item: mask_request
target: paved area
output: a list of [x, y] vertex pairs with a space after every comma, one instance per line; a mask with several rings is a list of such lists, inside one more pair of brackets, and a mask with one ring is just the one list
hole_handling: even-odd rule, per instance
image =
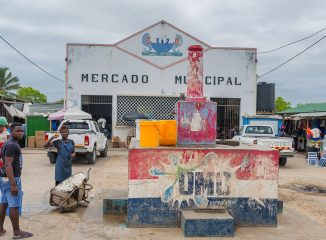
[[[127, 159], [128, 155], [127, 151], [109, 151], [109, 157], [98, 159], [95, 165], [88, 165], [82, 161], [76, 161], [73, 165], [73, 172], [86, 172], [88, 168], [92, 166], [90, 182], [94, 187], [90, 195], [91, 204], [86, 208], [78, 208], [75, 212], [62, 214], [54, 207], [49, 206], [49, 190], [54, 186], [54, 165], [50, 164], [44, 150], [24, 150], [23, 190], [24, 189], [22, 228], [33, 232], [35, 236], [33, 239], [115, 239], [191, 239], [182, 237], [181, 228], [126, 228], [124, 216], [102, 216], [102, 199], [111, 192], [118, 191], [128, 192], [128, 181], [127, 177], [128, 169]], [[291, 158], [285, 167], [280, 168], [279, 191], [279, 198], [284, 201], [284, 213], [278, 216], [278, 227], [245, 227], [237, 228], [234, 239], [325, 239], [326, 233], [326, 193], [303, 193], [296, 190], [295, 186], [307, 185], [320, 187], [326, 190], [326, 169], [306, 165], [303, 154], [296, 154], [295, 158]], [[9, 219], [6, 219], [5, 227], [8, 233], [1, 239], [11, 239], [12, 231]], [[225, 239], [223, 238], [194, 238], [198, 239]]]

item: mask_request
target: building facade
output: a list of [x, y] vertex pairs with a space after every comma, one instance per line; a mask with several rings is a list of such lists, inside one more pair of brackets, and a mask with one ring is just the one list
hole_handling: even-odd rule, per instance
[[204, 93], [207, 98], [217, 102], [217, 113], [218, 131], [227, 136], [230, 129], [239, 126], [242, 114], [256, 114], [256, 97], [257, 93], [256, 74], [256, 48], [233, 48], [213, 47], [203, 42], [165, 21], [161, 21], [114, 44], [67, 44], [66, 73], [66, 92], [65, 96], [66, 106], [76, 107], [92, 114], [95, 119], [102, 117], [107, 118], [108, 128], [112, 129], [112, 134], [125, 138], [134, 123], [123, 121], [123, 114], [133, 111], [138, 111], [153, 119], [174, 119], [174, 110], [175, 104], [179, 99], [180, 93], [186, 92], [188, 62], [187, 57], [189, 45], [201, 45], [204, 49]]

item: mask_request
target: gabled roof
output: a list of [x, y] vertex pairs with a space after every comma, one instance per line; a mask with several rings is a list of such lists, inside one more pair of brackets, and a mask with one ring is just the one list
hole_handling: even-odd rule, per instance
[[[183, 33], [183, 39], [185, 42], [188, 38], [190, 45], [195, 44], [199, 44], [203, 46], [205, 52], [215, 49], [241, 50], [250, 50], [256, 52], [257, 48], [250, 48], [228, 47], [213, 47], [179, 28], [164, 20], [161, 20], [148, 27], [141, 30], [119, 41], [114, 44], [104, 44], [82, 43], [67, 43], [67, 50], [69, 46], [107, 46], [118, 49], [123, 52], [130, 55], [135, 58], [161, 70], [164, 70], [182, 62], [187, 61], [187, 54], [183, 54], [185, 55], [167, 62], [162, 63], [158, 63], [158, 58], [149, 59], [145, 56], [139, 55], [141, 49], [137, 49], [135, 45], [130, 45], [130, 40], [135, 39], [140, 43], [141, 38], [144, 34], [146, 32], [150, 30], [154, 29], [159, 26], [165, 26], [165, 28], [169, 28], [174, 30], [179, 33]], [[181, 48], [186, 47], [185, 45], [182, 45]], [[145, 46], [140, 45], [142, 49]], [[68, 52], [67, 55], [68, 58]]]
[[288, 114], [305, 113], [322, 112], [326, 112], [326, 102], [324, 103], [311, 103], [302, 105], [280, 112], [280, 114]]
[[197, 38], [196, 38], [190, 34], [182, 30], [168, 22], [164, 20], [160, 20], [162, 21], [159, 21], [150, 26], [139, 31], [121, 40], [114, 44], [114, 45], [118, 45], [123, 42], [124, 42], [129, 39], [137, 35], [154, 27], [161, 24], [165, 24], [173, 28], [187, 36], [194, 39], [195, 40], [199, 42], [205, 46], [210, 48], [211, 46], [208, 44], [202, 41]]

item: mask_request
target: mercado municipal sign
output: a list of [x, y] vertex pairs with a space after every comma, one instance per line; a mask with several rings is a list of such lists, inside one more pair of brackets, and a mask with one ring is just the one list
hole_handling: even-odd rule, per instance
[[[82, 83], [112, 83], [135, 84], [146, 84], [150, 83], [150, 79], [148, 75], [144, 74], [109, 74], [101, 73], [103, 74], [93, 73], [90, 74], [86, 73], [82, 73], [80, 78]], [[207, 85], [222, 85], [239, 86], [241, 85], [241, 81], [238, 77], [230, 76], [204, 76], [204, 83]], [[175, 84], [187, 84], [187, 76], [178, 75], [173, 78]]]

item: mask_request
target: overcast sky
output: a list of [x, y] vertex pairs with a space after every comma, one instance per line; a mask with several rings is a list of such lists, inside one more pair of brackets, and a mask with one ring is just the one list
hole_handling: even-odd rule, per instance
[[[326, 0], [312, 0], [308, 1], [300, 0], [238, 0], [228, 1], [216, 0], [186, 1], [166, 0], [142, 0], [95, 0], [91, 1], [81, 0], [0, 0], [0, 35], [40, 66], [59, 78], [64, 79], [66, 43], [114, 43], [138, 31], [163, 19], [212, 46], [221, 47], [252, 47], [257, 48], [259, 52], [273, 49], [285, 44], [305, 37], [326, 27]], [[303, 54], [279, 69], [258, 80], [276, 83], [276, 96], [281, 96], [291, 102], [294, 107], [297, 103], [320, 102], [326, 102], [326, 38]], [[21, 85], [34, 87], [47, 95], [49, 101], [53, 101], [63, 98], [64, 85], [40, 71], [20, 56], [0, 39], [0, 66], [9, 67], [12, 73], [20, 78]], [[326, 35], [326, 29], [324, 31], [309, 39], [272, 53], [258, 55], [257, 75], [261, 75], [295, 55], [319, 39]]]

